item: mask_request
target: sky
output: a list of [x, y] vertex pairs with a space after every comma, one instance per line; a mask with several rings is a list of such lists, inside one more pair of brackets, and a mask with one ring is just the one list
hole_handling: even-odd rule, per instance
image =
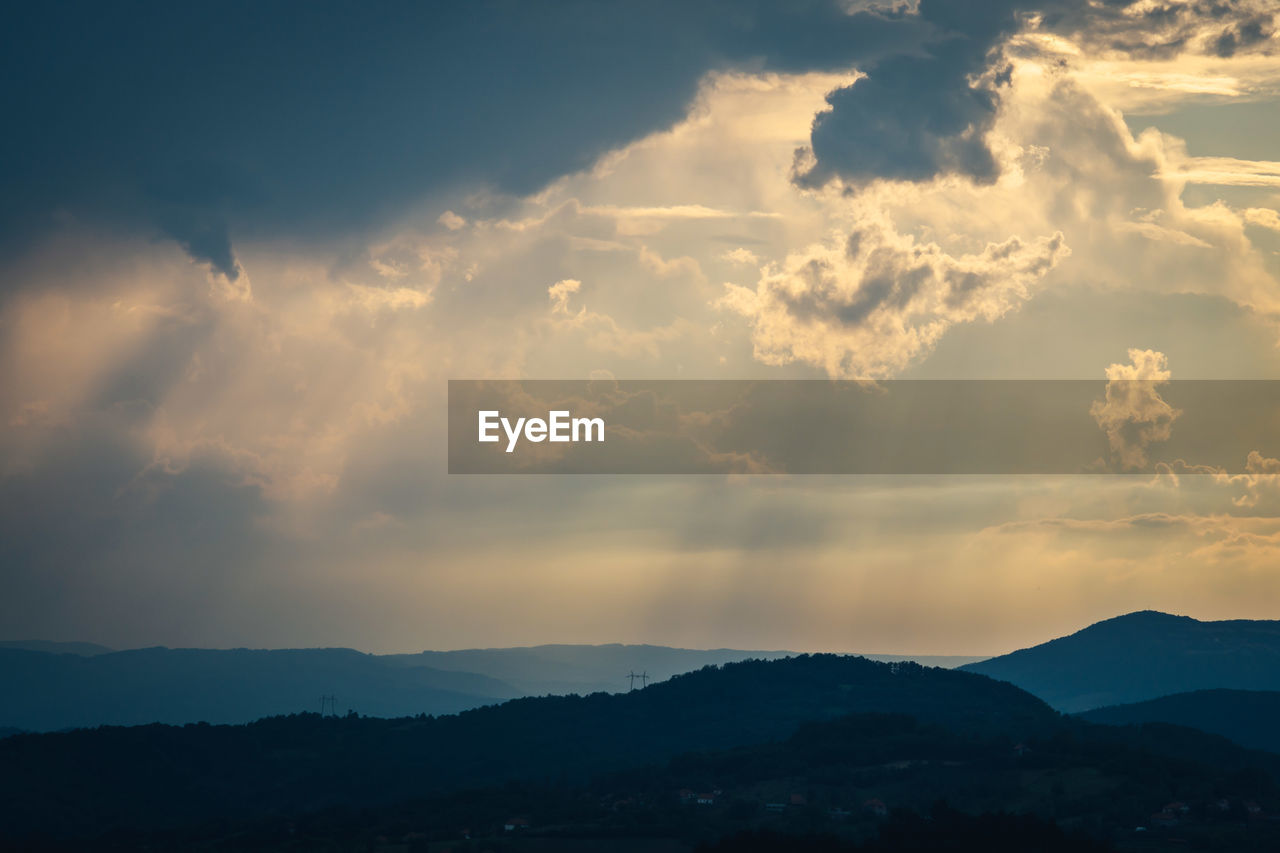
[[[0, 156], [0, 636], [139, 646], [347, 646], [377, 652], [578, 642], [920, 654], [994, 654], [1033, 644], [1121, 613], [1151, 608], [1207, 619], [1280, 617], [1280, 447], [1259, 447], [1231, 474], [1189, 459], [1126, 477], [451, 476], [445, 472], [447, 379], [1280, 379], [1280, 60], [1280, 11], [1269, 0], [1022, 0], [743, 2], [188, 4], [37, 4], [16, 10], [0, 38], [5, 131]], [[1094, 415], [1104, 431], [1134, 423], [1146, 443], [1179, 426], [1155, 398]]]

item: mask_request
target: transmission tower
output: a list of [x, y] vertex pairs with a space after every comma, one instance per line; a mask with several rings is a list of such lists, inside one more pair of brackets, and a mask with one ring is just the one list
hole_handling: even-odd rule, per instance
[[332, 695], [323, 695], [321, 698], [321, 716], [324, 716], [327, 708], [333, 716], [337, 716], [336, 711], [336, 696]]

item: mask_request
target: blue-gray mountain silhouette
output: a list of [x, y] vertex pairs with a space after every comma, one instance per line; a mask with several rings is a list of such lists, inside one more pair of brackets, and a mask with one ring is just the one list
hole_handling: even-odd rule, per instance
[[1176, 693], [1207, 689], [1280, 690], [1280, 621], [1229, 620], [1208, 622], [1152, 611], [1141, 611], [1099, 622], [1069, 636], [998, 657], [964, 666], [965, 670], [1008, 681], [1036, 695], [1061, 711], [1072, 713], [1112, 705], [1143, 701]]
[[789, 737], [805, 722], [868, 712], [906, 713], [925, 723], [985, 737], [1026, 738], [1057, 725], [1061, 717], [1036, 698], [1012, 686], [969, 673], [904, 663], [886, 664], [855, 657], [809, 655], [773, 661], [751, 661], [710, 667], [629, 693], [519, 699], [450, 716], [391, 719], [323, 718], [316, 713], [266, 719], [244, 726], [166, 726], [108, 727], [62, 733], [17, 735], [0, 741], [0, 841], [4, 828], [58, 825], [60, 832], [99, 833], [114, 826], [163, 828], [223, 817], [240, 819], [343, 804], [357, 807], [517, 780], [586, 780], [594, 774], [650, 765], [682, 753], [767, 743]]
[[[293, 650], [225, 650], [153, 648], [116, 652], [92, 644], [19, 642], [0, 644], [0, 683], [6, 687], [7, 701], [0, 704], [0, 726], [41, 731], [100, 725], [197, 722], [240, 723], [269, 716], [321, 709], [320, 696], [336, 696], [335, 710], [387, 717], [452, 713], [523, 696], [618, 692], [628, 688], [627, 672], [645, 673], [649, 684], [707, 666], [749, 659], [774, 659], [795, 654], [787, 651], [697, 650], [648, 645], [556, 645], [377, 655], [342, 648]], [[953, 666], [973, 660], [969, 658], [927, 657], [919, 662]]]

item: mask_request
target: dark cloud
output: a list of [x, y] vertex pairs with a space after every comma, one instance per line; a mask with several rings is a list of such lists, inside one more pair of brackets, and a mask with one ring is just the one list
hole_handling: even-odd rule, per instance
[[477, 184], [522, 194], [592, 162], [600, 153], [678, 120], [707, 71], [737, 67], [797, 72], [859, 66], [871, 77], [835, 93], [813, 127], [813, 162], [797, 176], [804, 185], [879, 177], [918, 180], [947, 172], [990, 182], [999, 170], [984, 140], [999, 101], [998, 43], [1019, 26], [1019, 13], [1042, 13], [1047, 26], [1136, 54], [1180, 50], [1211, 22], [1217, 37], [1204, 48], [1226, 54], [1267, 39], [1270, 23], [1254, 3], [1171, 2], [1130, 15], [1131, 2], [1084, 3], [1080, 0], [924, 0], [915, 9], [864, 8], [851, 14], [838, 0], [535, 4], [485, 0], [474, 2], [362, 4], [341, 2], [265, 5], [247, 2], [26, 4], [10, 14], [0, 38], [1, 108], [8, 129], [0, 145], [0, 251], [17, 251], [61, 214], [152, 230], [179, 243], [195, 258], [234, 279], [236, 239], [257, 237], [326, 240], [375, 227], [430, 195]]
[[1221, 57], [1232, 57], [1239, 49], [1246, 48], [1262, 43], [1274, 35], [1274, 31], [1270, 26], [1270, 21], [1260, 15], [1242, 21], [1233, 27], [1225, 28], [1214, 42], [1214, 52]]
[[992, 66], [997, 43], [1020, 25], [1015, 12], [1030, 5], [1024, 2], [982, 2], [978, 0], [923, 1], [919, 7], [919, 19], [934, 35], [922, 52], [890, 58], [869, 68], [868, 77], [828, 95], [829, 109], [815, 117], [807, 164], [797, 170], [796, 180], [801, 186], [816, 187], [838, 178], [857, 184], [878, 178], [916, 181], [930, 179], [939, 174], [960, 174], [986, 184], [998, 178], [999, 168], [985, 141], [999, 103], [997, 87], [1008, 80], [1001, 70], [980, 80]]
[[247, 237], [325, 239], [374, 227], [432, 193], [477, 183], [513, 193], [529, 192], [562, 174], [587, 166], [599, 153], [678, 120], [706, 71], [736, 66], [792, 71], [846, 67], [856, 61], [909, 49], [921, 39], [920, 21], [902, 12], [847, 14], [837, 2], [533, 3], [475, 2], [363, 4], [332, 2], [292, 4], [222, 3], [30, 4], [12, 13], [0, 38], [0, 66], [6, 81], [0, 104], [8, 128], [0, 145], [0, 224], [9, 252], [19, 248], [60, 212], [147, 228], [179, 242], [193, 257], [235, 278], [234, 240]]
[[925, 36], [921, 49], [866, 64], [867, 77], [828, 95], [829, 108], [815, 117], [810, 146], [797, 152], [796, 183], [812, 189], [838, 179], [855, 185], [879, 178], [912, 181], [928, 180], [940, 175], [960, 175], [984, 184], [998, 179], [1000, 169], [986, 141], [1000, 102], [1000, 88], [1009, 81], [1009, 69], [1000, 52], [1001, 43], [1035, 16], [1039, 27], [1067, 35], [1095, 49], [1113, 51], [1136, 57], [1165, 58], [1186, 52], [1213, 53], [1223, 57], [1263, 44], [1273, 36], [1272, 13], [1255, 0], [1212, 2], [1181, 0], [1146, 7], [1133, 0], [921, 0], [917, 19]]
[[1162, 59], [1189, 52], [1231, 56], [1238, 50], [1257, 47], [1273, 35], [1274, 3], [1269, 0], [1169, 0], [1156, 4], [1141, 4], [1135, 0], [1104, 0], [1092, 3], [1063, 2], [1050, 4], [1044, 17], [1046, 26], [1068, 35], [1094, 50], [1113, 51], [1136, 57]]

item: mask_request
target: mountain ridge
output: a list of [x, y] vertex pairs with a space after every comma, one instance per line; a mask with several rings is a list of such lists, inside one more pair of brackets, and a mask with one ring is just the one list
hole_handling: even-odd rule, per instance
[[1008, 681], [1038, 696], [1060, 711], [1075, 713], [1106, 706], [1131, 703], [1194, 690], [1217, 688], [1257, 690], [1280, 689], [1280, 620], [1240, 620], [1207, 621], [1144, 609], [1097, 622], [1068, 635], [990, 659], [965, 665], [960, 669]]
[[[923, 722], [987, 736], [1027, 737], [1057, 725], [1061, 717], [1042, 701], [1012, 686], [973, 674], [906, 663], [886, 664], [848, 656], [806, 655], [771, 661], [753, 660], [708, 667], [627, 693], [516, 699], [451, 715], [391, 719], [322, 717], [315, 713], [263, 719], [246, 725], [105, 727], [64, 733], [16, 735], [0, 741], [0, 825], [48, 822], [67, 800], [93, 805], [97, 812], [77, 811], [76, 820], [98, 832], [124, 821], [201, 820], [210, 815], [246, 816], [272, 810], [313, 809], [340, 802], [356, 806], [425, 795], [430, 792], [523, 779], [586, 779], [597, 773], [643, 766], [683, 753], [771, 742], [791, 736], [804, 723], [867, 711], [910, 714]], [[169, 812], [156, 817], [155, 797], [164, 796]]]
[[[231, 723], [320, 708], [322, 696], [336, 696], [340, 710], [353, 709], [368, 715], [392, 717], [421, 714], [447, 714], [522, 696], [585, 694], [628, 690], [627, 672], [635, 671], [651, 683], [713, 664], [791, 656], [792, 651], [702, 650], [631, 644], [550, 644], [541, 646], [380, 655], [343, 647], [276, 649], [208, 649], [160, 646], [80, 654], [72, 652], [18, 648], [19, 642], [0, 647], [0, 684], [5, 685], [11, 700], [0, 706], [0, 727], [45, 731], [88, 726], [194, 722]], [[943, 659], [953, 665], [969, 659]]]

